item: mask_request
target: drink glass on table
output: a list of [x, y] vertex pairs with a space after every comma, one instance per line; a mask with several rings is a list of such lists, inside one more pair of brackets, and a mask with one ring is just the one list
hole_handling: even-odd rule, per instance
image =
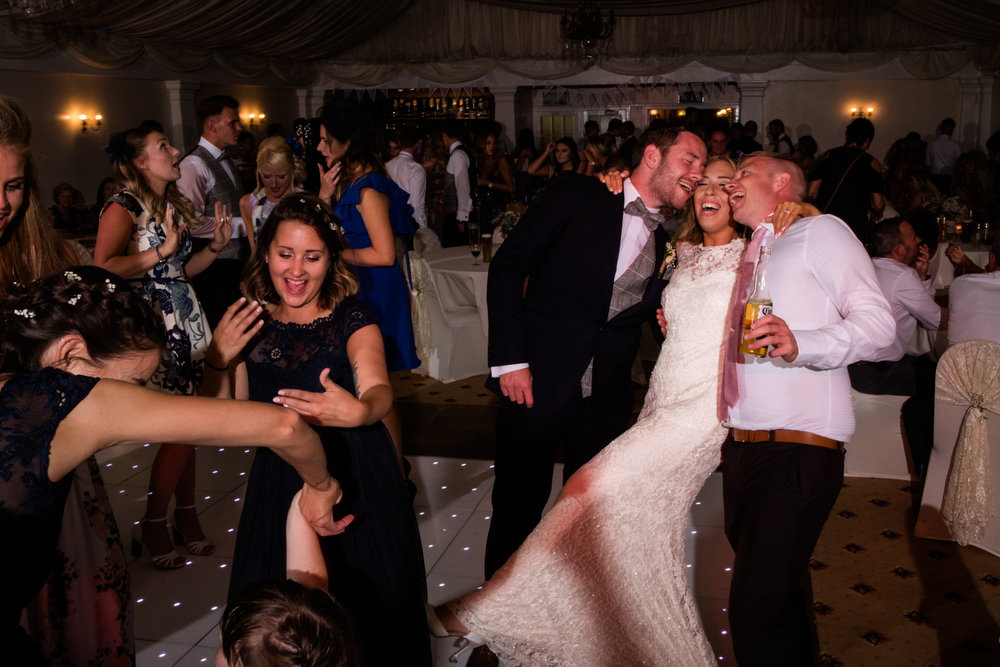
[[492, 234], [484, 233], [481, 236], [482, 256], [483, 262], [487, 263], [491, 261], [492, 257]]
[[473, 265], [476, 265], [480, 264], [479, 258], [482, 248], [482, 242], [478, 223], [468, 223], [469, 243], [469, 248], [473, 258]]

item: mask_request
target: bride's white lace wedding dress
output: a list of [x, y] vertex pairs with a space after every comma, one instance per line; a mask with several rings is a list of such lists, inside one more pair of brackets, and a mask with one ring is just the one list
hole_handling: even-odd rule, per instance
[[447, 605], [458, 619], [487, 642], [507, 665], [554, 665], [580, 667], [650, 665], [698, 666], [716, 664], [690, 590], [685, 560], [685, 531], [689, 509], [702, 485], [718, 465], [725, 432], [717, 417], [718, 384], [721, 377], [722, 345], [731, 295], [744, 244], [740, 239], [722, 247], [681, 246], [678, 265], [662, 298], [668, 329], [638, 422], [569, 479], [554, 507], [502, 569], [480, 589]]

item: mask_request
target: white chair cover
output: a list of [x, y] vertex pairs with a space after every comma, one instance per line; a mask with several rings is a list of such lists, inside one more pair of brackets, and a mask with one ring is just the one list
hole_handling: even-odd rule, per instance
[[960, 343], [948, 349], [938, 363], [936, 379], [936, 400], [967, 407], [958, 436], [942, 505], [942, 516], [957, 543], [965, 545], [982, 539], [987, 524], [994, 514], [989, 443], [986, 419], [988, 411], [1000, 415], [1000, 344], [988, 341], [976, 340]]
[[433, 350], [433, 341], [431, 323], [427, 300], [430, 298], [437, 299], [437, 294], [430, 268], [420, 252], [412, 251], [408, 254], [410, 258], [411, 286], [411, 315], [414, 331], [416, 349], [418, 357], [421, 361], [421, 366], [412, 372], [422, 375], [428, 375], [428, 366]]

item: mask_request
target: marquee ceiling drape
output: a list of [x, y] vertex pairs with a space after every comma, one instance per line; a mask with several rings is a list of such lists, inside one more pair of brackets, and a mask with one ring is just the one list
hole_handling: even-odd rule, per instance
[[[213, 65], [235, 77], [252, 78], [271, 73], [291, 85], [309, 86], [321, 76], [353, 86], [376, 87], [404, 71], [431, 82], [450, 84], [481, 80], [498, 68], [536, 80], [556, 79], [580, 72], [584, 64], [563, 57], [558, 14], [571, 2], [544, 0], [384, 0], [366, 3], [355, 0], [288, 0], [278, 4], [263, 0], [174, 0], [159, 4], [144, 0], [77, 0], [70, 8], [26, 18], [12, 10], [0, 11], [0, 58], [23, 59], [59, 52], [98, 69], [120, 69], [146, 59], [175, 72], [194, 72]], [[924, 78], [949, 76], [971, 62], [986, 74], [1000, 71], [1000, 0], [600, 0], [600, 7], [616, 9], [617, 27], [599, 67], [619, 75], [660, 76], [696, 61], [728, 73], [764, 72], [796, 61], [826, 71], [860, 71], [898, 58], [912, 75]]]

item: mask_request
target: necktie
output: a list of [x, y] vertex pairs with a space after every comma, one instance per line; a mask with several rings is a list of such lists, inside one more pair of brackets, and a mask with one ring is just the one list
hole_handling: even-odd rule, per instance
[[739, 348], [743, 333], [743, 320], [748, 296], [747, 292], [752, 279], [760, 248], [765, 232], [764, 226], [760, 225], [755, 230], [745, 251], [738, 278], [731, 311], [729, 329], [726, 342], [723, 372], [722, 405], [720, 407], [720, 417], [723, 421], [728, 417], [729, 411], [739, 400], [739, 386], [737, 365], [740, 361]]
[[665, 218], [662, 214], [650, 211], [640, 197], [632, 201], [625, 207], [624, 212], [630, 215], [642, 218], [646, 227], [652, 232], [655, 228], [665, 222]]

